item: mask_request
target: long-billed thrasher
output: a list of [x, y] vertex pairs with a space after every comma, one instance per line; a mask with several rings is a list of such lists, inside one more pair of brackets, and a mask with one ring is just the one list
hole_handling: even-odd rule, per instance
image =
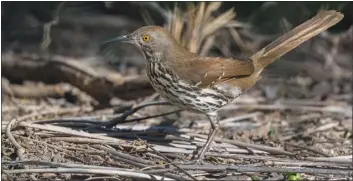
[[242, 93], [252, 87], [260, 78], [260, 74], [265, 67], [286, 53], [295, 48], [307, 40], [320, 33], [339, 22], [343, 17], [344, 14], [332, 10], [328, 11], [321, 11], [316, 16], [293, 29], [285, 34], [245, 60], [241, 60], [225, 58], [202, 57], [188, 51], [183, 47], [163, 28], [156, 26], [146, 26], [139, 29], [130, 34], [122, 36], [112, 39], [106, 42], [118, 41], [131, 43], [138, 47], [142, 52], [146, 60], [147, 72], [150, 82], [155, 90], [164, 98], [171, 103], [180, 107], [180, 108], [192, 110], [206, 115], [211, 123], [211, 127], [206, 144], [203, 147], [198, 157], [197, 161], [202, 161], [212, 142], [219, 127], [219, 121], [217, 111], [222, 107], [232, 101]]

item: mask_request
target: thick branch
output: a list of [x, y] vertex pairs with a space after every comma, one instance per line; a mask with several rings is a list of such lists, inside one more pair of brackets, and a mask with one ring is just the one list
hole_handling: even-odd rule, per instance
[[11, 80], [18, 80], [22, 81], [26, 80], [39, 81], [46, 83], [55, 83], [66, 82], [78, 88], [97, 100], [101, 104], [108, 104], [112, 97], [116, 97], [128, 100], [134, 99], [145, 96], [151, 95], [154, 91], [150, 85], [146, 76], [124, 77], [112, 70], [104, 69], [104, 71], [100, 71], [96, 68], [85, 61], [71, 60], [62, 57], [56, 56], [50, 58], [22, 56], [3, 55], [2, 60], [3, 75]]

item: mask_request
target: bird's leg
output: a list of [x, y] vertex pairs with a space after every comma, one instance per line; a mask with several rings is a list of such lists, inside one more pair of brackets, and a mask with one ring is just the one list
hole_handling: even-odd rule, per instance
[[208, 151], [215, 136], [219, 128], [219, 121], [218, 114], [216, 113], [208, 113], [207, 116], [211, 124], [211, 128], [209, 132], [208, 138], [206, 143], [203, 147], [196, 161], [200, 163], [204, 158], [204, 154]]

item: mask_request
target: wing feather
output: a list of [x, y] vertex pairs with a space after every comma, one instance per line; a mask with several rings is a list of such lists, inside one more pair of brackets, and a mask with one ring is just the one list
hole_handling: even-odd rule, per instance
[[191, 84], [196, 85], [200, 87], [206, 87], [241, 76], [247, 76], [252, 74], [254, 70], [253, 64], [251, 60], [246, 60], [230, 59], [222, 58], [200, 57], [194, 57], [187, 60], [173, 60], [166, 62], [167, 66], [170, 67], [177, 76]]

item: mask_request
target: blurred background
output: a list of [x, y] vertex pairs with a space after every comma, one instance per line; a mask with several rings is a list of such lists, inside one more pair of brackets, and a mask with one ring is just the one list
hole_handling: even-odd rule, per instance
[[[103, 106], [109, 105], [111, 98], [116, 97], [129, 100], [148, 95], [153, 92], [145, 79], [139, 81], [140, 85], [135, 85], [135, 79], [129, 76], [143, 75], [144, 67], [144, 61], [140, 52], [131, 45], [117, 43], [106, 47], [100, 47], [100, 43], [110, 38], [130, 32], [144, 25], [159, 25], [168, 28], [179, 41], [191, 51], [204, 55], [232, 57], [247, 57], [287, 31], [315, 15], [321, 9], [334, 9], [342, 12], [345, 16], [341, 22], [290, 53], [266, 70], [266, 77], [280, 78], [273, 81], [285, 80], [289, 77], [308, 76], [302, 81], [303, 87], [296, 86], [281, 92], [287, 96], [297, 98], [309, 96], [321, 99], [332, 93], [348, 93], [352, 90], [350, 85], [352, 61], [352, 40], [353, 4], [348, 2], [233, 2], [217, 3], [205, 8], [206, 13], [200, 21], [196, 19], [197, 13], [200, 9], [200, 3], [172, 2], [28, 2], [3, 2], [2, 9], [2, 78], [8, 80], [12, 84], [21, 84], [25, 81], [40, 82], [47, 84], [66, 82], [86, 92]], [[115, 72], [110, 75], [119, 80], [109, 80], [117, 84], [128, 76], [132, 84], [124, 83], [125, 88], [118, 87], [116, 92], [106, 86], [101, 90], [83, 90], [87, 89], [98, 89], [79, 84], [86, 78], [70, 74], [65, 70], [59, 70], [61, 65], [54, 65], [46, 60], [55, 60], [56, 63], [65, 61], [69, 64], [75, 63], [83, 69], [92, 69], [99, 74], [107, 74], [106, 69], [114, 68]], [[280, 91], [275, 91], [273, 87], [267, 93], [272, 99], [277, 97]], [[141, 92], [141, 88], [147, 91]]]
[[[2, 76], [2, 132], [11, 119], [42, 109], [53, 108], [77, 108], [90, 110], [83, 113], [79, 111], [71, 114], [75, 116], [94, 115], [104, 116], [123, 112], [155, 93], [150, 85], [146, 76], [143, 56], [133, 45], [114, 43], [102, 47], [101, 43], [113, 37], [126, 34], [146, 25], [158, 25], [167, 28], [178, 41], [189, 50], [201, 55], [245, 58], [301, 23], [311, 18], [321, 10], [337, 10], [344, 14], [343, 20], [328, 30], [313, 38], [287, 54], [266, 69], [262, 80], [253, 88], [237, 99], [238, 108], [233, 104], [221, 111], [221, 119], [244, 114], [261, 114], [262, 118], [248, 117], [242, 121], [224, 124], [221, 135], [227, 138], [235, 139], [273, 146], [277, 144], [283, 146], [279, 140], [312, 146], [336, 156], [352, 154], [349, 139], [352, 131], [352, 77], [353, 51], [353, 2], [320, 2], [211, 2], [207, 3], [193, 2], [1, 2], [2, 14], [1, 44], [2, 58], [1, 64]], [[204, 117], [191, 113], [184, 112], [147, 120], [144, 124], [190, 128], [207, 135], [208, 123]], [[147, 108], [138, 115], [142, 116], [166, 112], [173, 108], [167, 107]], [[199, 125], [193, 122], [202, 119]], [[4, 135], [1, 140], [8, 142]]]

